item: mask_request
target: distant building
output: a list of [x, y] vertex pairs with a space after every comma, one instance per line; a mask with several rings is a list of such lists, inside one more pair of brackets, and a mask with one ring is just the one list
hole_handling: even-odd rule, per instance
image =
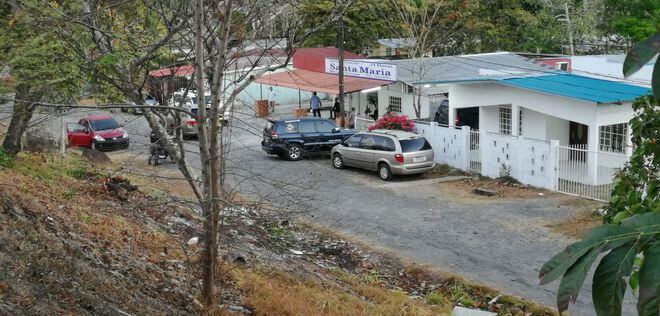
[[[392, 59], [409, 58], [409, 49], [415, 46], [415, 39], [411, 38], [393, 38], [389, 39], [378, 39], [375, 43], [374, 47], [372, 47], [369, 53], [369, 57], [376, 57]], [[424, 53], [424, 57], [432, 57], [432, 50], [430, 49]]]
[[575, 56], [570, 57], [572, 67], [571, 71], [576, 74], [590, 77], [623, 82], [636, 85], [651, 87], [651, 78], [656, 58], [650, 60], [638, 71], [632, 76], [625, 78], [622, 71], [625, 58], [625, 54], [618, 54], [616, 55], [597, 55]]

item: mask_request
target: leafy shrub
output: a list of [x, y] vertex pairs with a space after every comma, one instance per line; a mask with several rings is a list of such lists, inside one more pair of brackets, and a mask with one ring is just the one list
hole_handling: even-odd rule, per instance
[[407, 115], [398, 115], [394, 113], [390, 112], [376, 121], [373, 125], [369, 126], [368, 130], [371, 131], [377, 129], [384, 129], [397, 130], [412, 131], [414, 125], [412, 121], [408, 119]]
[[12, 159], [5, 151], [1, 146], [0, 148], [0, 167], [10, 168], [13, 164], [13, 160]]
[[575, 301], [590, 268], [601, 257], [594, 274], [592, 286], [593, 293], [592, 297], [595, 310], [598, 315], [621, 315], [622, 303], [628, 283], [632, 289], [639, 291], [637, 306], [638, 314], [644, 316], [657, 316], [660, 311], [660, 234], [660, 190], [657, 175], [660, 162], [658, 138], [658, 127], [660, 122], [658, 109], [652, 98], [644, 97], [634, 102], [633, 107], [637, 113], [630, 123], [632, 130], [632, 140], [635, 149], [629, 162], [619, 175], [605, 214], [606, 224], [592, 229], [581, 242], [573, 243], [542, 266], [540, 276], [542, 285], [561, 278], [557, 299], [558, 310], [562, 312], [568, 309], [569, 303]]

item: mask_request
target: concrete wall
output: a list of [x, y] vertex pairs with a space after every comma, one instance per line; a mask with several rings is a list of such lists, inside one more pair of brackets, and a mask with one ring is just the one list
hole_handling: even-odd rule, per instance
[[[479, 134], [479, 142], [481, 169], [481, 174], [493, 178], [509, 175], [524, 184], [554, 190], [556, 176], [555, 171], [558, 141], [542, 141], [520, 137], [491, 133], [481, 130]], [[428, 124], [416, 124], [416, 132], [426, 138], [431, 144], [435, 153], [435, 162], [445, 164], [464, 170], [468, 169], [470, 159], [469, 154], [470, 145], [469, 128], [457, 129], [453, 127], [442, 127], [434, 123]]]
[[554, 171], [556, 151], [552, 147], [550, 142], [536, 140], [481, 131], [480, 136], [481, 162], [481, 174], [490, 177], [496, 178], [508, 175], [525, 184], [550, 189], [554, 189], [555, 181], [555, 176]]
[[435, 159], [436, 163], [446, 164], [459, 169], [467, 169], [468, 163], [469, 141], [469, 128], [460, 129], [440, 127], [434, 121], [430, 125], [422, 124], [416, 124], [416, 132], [426, 138], [434, 149]]

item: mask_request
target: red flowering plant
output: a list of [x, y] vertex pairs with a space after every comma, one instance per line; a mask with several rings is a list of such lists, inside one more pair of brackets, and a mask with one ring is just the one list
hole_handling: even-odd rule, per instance
[[378, 119], [373, 125], [369, 126], [368, 130], [371, 131], [377, 129], [384, 129], [397, 130], [412, 131], [414, 125], [412, 121], [405, 115], [398, 115], [392, 112], [391, 112]]

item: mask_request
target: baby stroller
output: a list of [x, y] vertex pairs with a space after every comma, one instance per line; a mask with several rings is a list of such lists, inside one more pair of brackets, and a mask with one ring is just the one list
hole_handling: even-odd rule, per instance
[[[148, 164], [151, 165], [159, 165], [161, 160], [166, 159], [169, 155], [166, 150], [164, 146], [162, 146], [162, 140], [157, 138], [155, 132], [151, 131], [150, 136], [150, 142]], [[174, 162], [172, 157], [170, 157], [170, 161]]]

